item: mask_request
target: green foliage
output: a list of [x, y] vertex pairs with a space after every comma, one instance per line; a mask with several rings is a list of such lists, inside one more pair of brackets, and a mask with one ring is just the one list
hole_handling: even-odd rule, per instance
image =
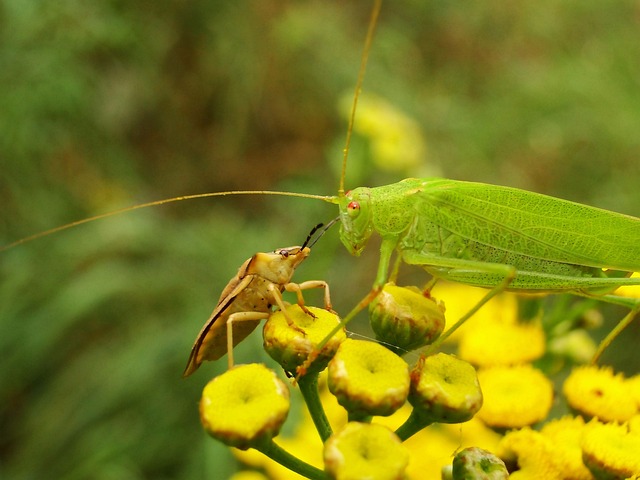
[[[339, 96], [353, 89], [370, 5], [339, 2], [121, 2], [6, 0], [0, 3], [0, 239], [1, 245], [46, 228], [143, 201], [203, 191], [268, 188], [334, 195], [338, 178], [327, 158], [339, 158], [346, 127], [338, 115]], [[0, 405], [0, 476], [4, 478], [211, 478], [222, 464], [230, 472], [234, 463], [224, 449], [213, 452], [198, 423], [196, 407], [202, 385], [225, 364], [207, 365], [187, 381], [180, 378], [193, 339], [237, 267], [254, 252], [301, 243], [310, 227], [335, 215], [332, 207], [308, 200], [237, 197], [191, 202], [123, 216], [49, 237], [0, 254]], [[638, 216], [637, 131], [640, 124], [637, 5], [630, 1], [587, 2], [571, 1], [462, 3], [389, 1], [383, 8], [364, 89], [385, 98], [420, 124], [429, 152], [424, 161], [441, 169], [447, 177], [517, 186]], [[376, 252], [349, 261], [330, 231], [297, 274], [298, 279], [322, 278], [331, 284], [337, 310], [344, 311], [372, 284]], [[368, 163], [360, 182], [373, 185], [400, 180], [396, 174], [382, 174]], [[239, 347], [239, 357], [256, 361], [259, 338]]]

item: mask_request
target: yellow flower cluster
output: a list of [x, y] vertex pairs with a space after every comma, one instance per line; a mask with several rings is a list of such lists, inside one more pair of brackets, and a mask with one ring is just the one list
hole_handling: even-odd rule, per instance
[[519, 468], [510, 478], [541, 478], [553, 480], [592, 480], [596, 478], [627, 478], [640, 474], [640, 432], [632, 430], [627, 424], [603, 424], [594, 419], [587, 423], [580, 417], [567, 416], [557, 420], [550, 421], [539, 431], [526, 428], [508, 433], [500, 443], [497, 453], [508, 463], [517, 464]]
[[[503, 294], [492, 299], [452, 336], [457, 340], [459, 356], [479, 368], [478, 375], [484, 396], [484, 404], [477, 416], [488, 425], [497, 428], [518, 428], [538, 422], [546, 418], [553, 402], [553, 385], [544, 374], [530, 364], [545, 354], [545, 335], [539, 320], [522, 323], [517, 320], [517, 301], [515, 295]], [[446, 305], [447, 319], [454, 320], [460, 317], [486, 294], [485, 290], [443, 282], [433, 289], [432, 294]]]
[[588, 418], [595, 417], [605, 422], [616, 421], [626, 421], [636, 415], [640, 414], [640, 374], [628, 379], [621, 374], [615, 374], [611, 368], [604, 367], [590, 366], [576, 367], [564, 382], [563, 391], [568, 403], [575, 411]]
[[[498, 455], [507, 464], [513, 479], [557, 479], [632, 478], [640, 473], [640, 375], [627, 378], [607, 367], [583, 366], [574, 368], [560, 389], [567, 404], [577, 415], [548, 420], [552, 406], [564, 401], [554, 396], [554, 384], [542, 368], [557, 365], [540, 361], [546, 352], [547, 341], [540, 317], [521, 323], [517, 317], [517, 297], [506, 293], [491, 300], [448, 340], [447, 346], [457, 343], [459, 356], [441, 353], [421, 357], [413, 369], [394, 353], [378, 344], [356, 340], [342, 341], [329, 364], [328, 381], [321, 375], [318, 402], [323, 407], [329, 429], [324, 437], [316, 419], [306, 411], [297, 426], [265, 447], [261, 437], [276, 434], [288, 410], [283, 409], [276, 422], [269, 417], [270, 406], [287, 398], [277, 382], [266, 372], [262, 374], [266, 395], [264, 401], [252, 387], [233, 392], [232, 402], [246, 402], [233, 416], [242, 416], [245, 408], [253, 409], [261, 430], [249, 440], [230, 438], [226, 430], [219, 434], [213, 427], [227, 418], [209, 418], [222, 408], [213, 401], [229, 393], [229, 386], [204, 395], [201, 409], [206, 429], [213, 435], [243, 449], [250, 446], [257, 450], [235, 451], [240, 460], [264, 471], [272, 479], [303, 478], [267, 457], [283, 451], [305, 463], [310, 478], [323, 478], [326, 472], [336, 478], [356, 478], [358, 471], [371, 473], [371, 478], [435, 479], [452, 472], [452, 456], [466, 447], [478, 447]], [[439, 284], [430, 293], [446, 306], [446, 320], [457, 320], [487, 292], [457, 285]], [[405, 317], [394, 310], [389, 314], [385, 304], [380, 307], [385, 329], [399, 335], [395, 322]], [[269, 342], [285, 352], [286, 366], [299, 364], [299, 351], [287, 342]], [[388, 289], [395, 301], [407, 293]], [[251, 407], [256, 401], [266, 408]], [[302, 378], [299, 385], [305, 396]]]

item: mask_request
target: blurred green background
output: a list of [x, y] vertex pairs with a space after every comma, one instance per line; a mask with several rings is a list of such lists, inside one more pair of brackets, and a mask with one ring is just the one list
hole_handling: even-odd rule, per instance
[[[370, 2], [312, 1], [61, 1], [5, 0], [0, 3], [0, 239], [2, 245], [47, 228], [133, 204], [189, 193], [242, 189], [274, 189], [335, 195], [346, 127], [345, 104], [353, 91], [370, 8]], [[226, 478], [236, 466], [227, 450], [204, 436], [196, 415], [200, 389], [213, 374], [225, 371], [225, 361], [206, 365], [186, 381], [180, 378], [191, 344], [228, 280], [252, 253], [301, 243], [312, 226], [336, 215], [335, 207], [311, 200], [254, 196], [192, 201], [126, 214], [47, 237], [0, 253], [0, 477], [10, 479], [59, 479]], [[440, 174], [452, 178], [510, 185], [640, 216], [640, 3], [633, 1], [586, 2], [582, 0], [454, 2], [405, 0], [384, 4], [363, 90], [385, 102], [415, 129], [424, 146], [417, 164], [376, 163], [368, 136], [357, 135], [352, 146], [347, 187], [390, 183], [412, 175]], [[375, 244], [359, 259], [351, 258], [338, 243], [336, 228], [325, 236], [295, 277], [299, 280], [324, 279], [331, 284], [335, 308], [343, 313], [371, 286], [377, 259]], [[620, 346], [632, 343], [638, 328], [627, 333], [610, 359], [637, 371], [637, 354]], [[259, 332], [237, 348], [239, 362], [263, 360]]]

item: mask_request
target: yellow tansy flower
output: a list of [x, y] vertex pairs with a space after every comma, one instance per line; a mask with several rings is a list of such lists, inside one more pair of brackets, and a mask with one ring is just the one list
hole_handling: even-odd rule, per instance
[[515, 367], [495, 367], [482, 369], [477, 373], [484, 396], [484, 404], [478, 413], [478, 417], [490, 426], [504, 428], [516, 428], [530, 425], [544, 419], [547, 415], [551, 407], [553, 399], [553, 386], [550, 380], [545, 377], [543, 373], [529, 365], [524, 365]]
[[213, 379], [204, 387], [200, 403], [200, 418], [205, 429], [210, 435], [228, 445], [244, 449], [252, 447], [264, 440], [275, 436], [286, 419], [290, 405], [288, 388], [276, 375], [273, 371], [261, 364], [250, 364], [238, 366]]
[[232, 476], [229, 480], [270, 480], [265, 475], [259, 472], [255, 471], [245, 470], [247, 471], [242, 471], [237, 473]]
[[507, 433], [500, 443], [496, 453], [509, 465], [516, 464], [520, 469], [510, 474], [510, 479], [529, 479], [562, 480], [566, 479], [561, 467], [556, 460], [555, 453], [555, 445], [540, 433], [525, 426], [523, 429]]
[[[427, 158], [427, 146], [418, 123], [388, 101], [378, 96], [367, 94], [362, 94], [359, 99], [358, 108], [354, 125], [354, 132], [367, 137], [371, 142], [372, 158], [377, 167], [384, 170], [397, 172], [402, 171], [406, 172], [413, 171]], [[341, 109], [346, 115], [350, 115], [353, 95], [351, 91], [341, 102]]]
[[565, 478], [569, 478], [573, 480], [591, 480], [593, 476], [584, 464], [582, 460], [582, 455], [581, 442], [585, 425], [584, 420], [580, 417], [565, 416], [560, 419], [553, 420], [545, 424], [542, 428], [540, 433], [551, 441], [554, 446], [556, 458], [557, 462], [565, 473]]
[[596, 417], [604, 421], [626, 421], [638, 411], [635, 399], [632, 394], [631, 387], [621, 374], [614, 374], [610, 367], [582, 366], [574, 369], [564, 383], [563, 392], [570, 406], [575, 410], [588, 417]]
[[411, 458], [407, 472], [409, 478], [414, 480], [427, 479], [439, 479], [442, 467], [451, 464], [452, 458], [459, 449], [472, 446], [476, 446], [495, 452], [501, 438], [499, 434], [485, 426], [481, 421], [474, 418], [467, 422], [459, 424], [435, 424], [419, 432], [404, 442], [409, 451]]
[[620, 425], [613, 423], [604, 424], [597, 421], [592, 421], [586, 427], [582, 442], [583, 456], [583, 461], [598, 478], [625, 478], [640, 474], [640, 434], [629, 431], [626, 425]]
[[339, 403], [345, 407], [351, 414], [357, 417], [365, 417], [369, 415], [390, 415], [405, 403], [409, 391], [410, 381], [408, 364], [399, 356], [377, 343], [363, 340], [346, 339], [340, 346], [329, 364], [329, 389], [338, 399]]
[[[485, 289], [449, 282], [439, 281], [431, 291], [433, 298], [443, 302], [446, 309], [446, 323], [445, 332], [485, 296], [487, 292]], [[513, 324], [517, 322], [517, 296], [508, 292], [495, 296], [490, 300], [463, 325], [447, 339], [445, 343], [457, 342], [470, 330], [486, 321], [495, 321], [504, 324]]]
[[486, 367], [500, 365], [511, 365], [528, 363], [542, 357], [545, 351], [545, 334], [539, 322], [521, 323], [501, 322], [483, 316], [470, 327], [466, 331], [459, 344], [459, 353], [460, 357], [480, 367]]
[[627, 379], [626, 383], [630, 390], [632, 396], [636, 403], [637, 409], [640, 414], [640, 375], [635, 375]]
[[409, 462], [409, 454], [406, 448], [394, 433], [382, 425], [355, 422], [350, 422], [342, 429], [330, 437], [325, 444], [324, 449], [325, 470], [334, 478], [344, 480], [368, 479], [375, 480], [401, 480], [404, 476], [404, 472]]
[[630, 431], [635, 433], [640, 434], [640, 412], [629, 419], [627, 423]]

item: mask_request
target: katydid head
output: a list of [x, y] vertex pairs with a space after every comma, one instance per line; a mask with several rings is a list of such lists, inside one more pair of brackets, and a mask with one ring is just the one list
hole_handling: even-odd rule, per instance
[[342, 242], [351, 254], [358, 256], [362, 251], [366, 245], [373, 231], [373, 225], [371, 217], [370, 198], [370, 189], [365, 187], [359, 187], [346, 193], [340, 200], [339, 206], [341, 226], [340, 233], [340, 238]]

